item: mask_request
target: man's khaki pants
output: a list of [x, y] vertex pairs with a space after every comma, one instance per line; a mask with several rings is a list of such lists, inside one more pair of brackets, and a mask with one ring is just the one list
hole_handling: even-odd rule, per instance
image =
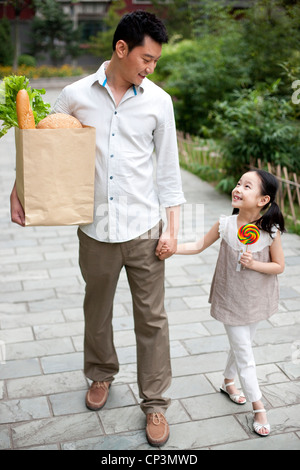
[[160, 412], [165, 412], [171, 401], [162, 396], [165, 390], [170, 386], [171, 380], [168, 321], [164, 306], [164, 262], [159, 260], [155, 254], [155, 250], [159, 236], [159, 224], [146, 234], [131, 241], [120, 243], [106, 243], [100, 242], [88, 236], [79, 229], [78, 234], [80, 244], [79, 251], [79, 262], [82, 274], [86, 284], [84, 304], [85, 326], [84, 351], [84, 370], [87, 377], [94, 381], [112, 381], [119, 370], [119, 364], [113, 341], [112, 319], [114, 297], [120, 272], [123, 266], [125, 267], [133, 301], [133, 309], [137, 350], [137, 376], [142, 409], [145, 413]]

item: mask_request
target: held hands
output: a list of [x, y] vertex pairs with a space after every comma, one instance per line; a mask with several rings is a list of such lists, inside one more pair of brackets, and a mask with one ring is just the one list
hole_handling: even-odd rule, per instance
[[[177, 239], [175, 236], [175, 230], [177, 234], [177, 231], [175, 225], [177, 226], [179, 217], [179, 211], [171, 210], [167, 211], [168, 219], [168, 223], [169, 227], [161, 236], [158, 242], [155, 253], [160, 260], [164, 260], [172, 256], [176, 252], [177, 246]], [[175, 220], [175, 211], [177, 216], [176, 221]]]
[[160, 238], [157, 246], [155, 254], [157, 255], [160, 260], [164, 260], [170, 257], [174, 254], [175, 254], [177, 247], [177, 240], [173, 238], [174, 239], [171, 238], [167, 232], [165, 232]]

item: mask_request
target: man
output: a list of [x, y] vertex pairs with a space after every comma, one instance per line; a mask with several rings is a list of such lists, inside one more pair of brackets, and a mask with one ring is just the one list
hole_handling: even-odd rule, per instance
[[[113, 52], [111, 60], [103, 63], [97, 72], [65, 88], [60, 95], [54, 107], [54, 112], [61, 112], [73, 115], [84, 124], [96, 128], [95, 210], [93, 224], [79, 227], [78, 234], [80, 244], [79, 261], [86, 288], [84, 303], [85, 325], [84, 352], [84, 372], [93, 383], [86, 395], [86, 406], [93, 410], [100, 410], [107, 401], [110, 386], [120, 368], [113, 341], [112, 320], [114, 296], [121, 268], [125, 267], [132, 295], [137, 349], [138, 383], [142, 409], [147, 416], [146, 436], [150, 444], [156, 446], [164, 445], [169, 436], [169, 427], [164, 414], [171, 401], [163, 396], [171, 381], [168, 323], [164, 305], [164, 259], [176, 252], [180, 205], [185, 202], [181, 187], [173, 106], [169, 95], [145, 77], [154, 71], [161, 54], [162, 46], [168, 39], [164, 24], [152, 14], [141, 10], [123, 16], [116, 30], [113, 41]], [[20, 221], [20, 209], [14, 187], [12, 194], [12, 218]], [[166, 207], [167, 225], [165, 232], [161, 234], [160, 206]], [[168, 244], [168, 253], [164, 256], [160, 252], [163, 243]], [[154, 182], [154, 165], [156, 173], [156, 186]], [[153, 150], [156, 157], [153, 162]]]

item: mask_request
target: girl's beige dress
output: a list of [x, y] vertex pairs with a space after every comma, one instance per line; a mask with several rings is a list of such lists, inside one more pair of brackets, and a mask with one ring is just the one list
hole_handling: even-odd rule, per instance
[[[279, 291], [277, 275], [264, 274], [248, 269], [243, 269], [237, 270], [239, 255], [242, 249], [244, 252], [247, 248], [237, 239], [237, 215], [230, 216], [220, 216], [220, 221], [219, 230], [221, 241], [220, 249], [216, 267], [211, 287], [209, 301], [211, 304], [211, 316], [227, 325], [235, 326], [246, 325], [266, 319], [278, 311], [278, 307]], [[252, 252], [254, 259], [264, 262], [270, 262], [270, 256], [269, 249], [275, 238], [278, 229], [274, 227], [272, 233], [272, 237], [266, 232], [261, 230], [259, 240], [254, 244], [248, 246], [248, 250]]]

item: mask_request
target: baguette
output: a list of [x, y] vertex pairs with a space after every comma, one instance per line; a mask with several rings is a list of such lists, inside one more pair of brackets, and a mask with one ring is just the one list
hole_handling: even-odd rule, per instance
[[69, 128], [82, 128], [82, 125], [79, 120], [72, 116], [67, 114], [61, 113], [57, 113], [55, 114], [51, 114], [39, 122], [37, 126], [37, 129], [48, 129]]
[[24, 88], [18, 91], [16, 98], [16, 107], [19, 129], [35, 129], [35, 122], [33, 112], [31, 108], [28, 93]]

